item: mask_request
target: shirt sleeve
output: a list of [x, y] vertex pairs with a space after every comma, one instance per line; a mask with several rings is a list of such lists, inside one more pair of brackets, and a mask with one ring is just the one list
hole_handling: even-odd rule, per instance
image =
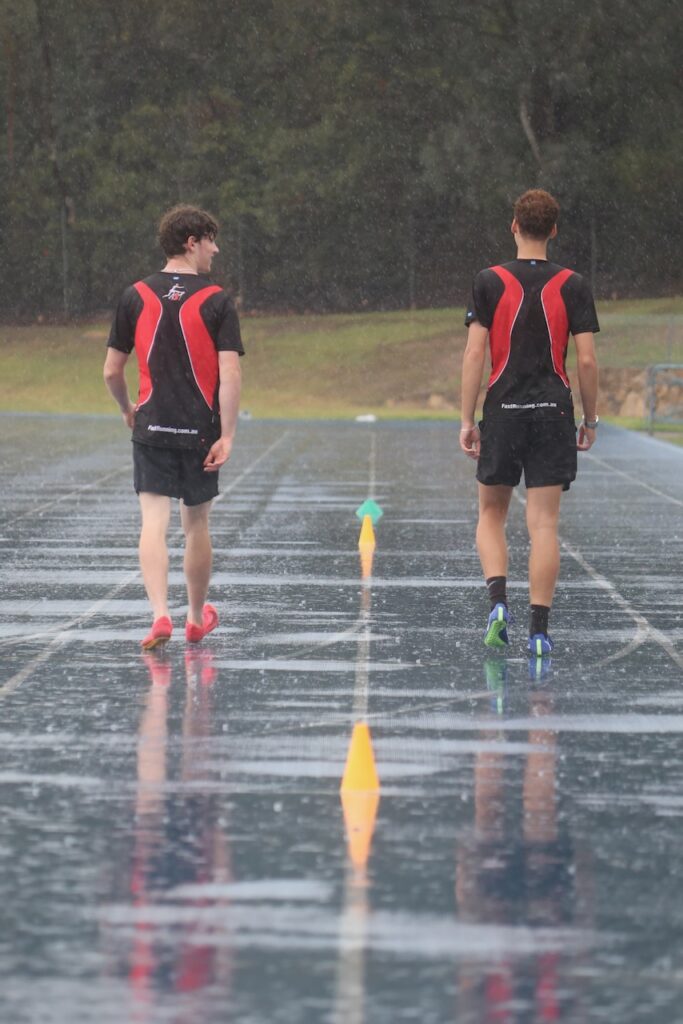
[[581, 333], [597, 333], [600, 329], [593, 297], [590, 287], [581, 275], [574, 273], [567, 281], [561, 290], [567, 311], [570, 333], [575, 336]]
[[478, 273], [474, 278], [470, 298], [465, 317], [465, 326], [469, 327], [471, 323], [477, 322], [488, 329], [492, 323], [496, 302], [492, 290], [491, 271], [485, 270]]
[[215, 318], [214, 334], [217, 351], [236, 351], [241, 357], [245, 354], [242, 342], [239, 319], [233, 301], [224, 291], [218, 298], [215, 309]]
[[142, 307], [142, 302], [135, 288], [129, 287], [123, 294], [118, 304], [112, 323], [107, 346], [127, 354], [131, 353], [134, 347], [137, 320]]

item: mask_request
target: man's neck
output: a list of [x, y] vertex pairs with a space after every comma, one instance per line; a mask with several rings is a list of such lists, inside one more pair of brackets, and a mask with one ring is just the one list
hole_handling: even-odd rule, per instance
[[182, 256], [179, 256], [170, 258], [162, 269], [162, 272], [198, 275], [198, 271], [195, 265]]
[[532, 259], [547, 260], [547, 251], [548, 245], [547, 241], [541, 241], [519, 237], [516, 239], [517, 245], [517, 259]]

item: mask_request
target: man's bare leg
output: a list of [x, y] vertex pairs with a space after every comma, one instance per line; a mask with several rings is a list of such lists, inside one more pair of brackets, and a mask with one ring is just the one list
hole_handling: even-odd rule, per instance
[[558, 536], [558, 528], [562, 485], [532, 488], [527, 491], [527, 524], [531, 545], [529, 560], [529, 580], [530, 604], [551, 607], [560, 566], [560, 552]]
[[477, 547], [485, 579], [497, 576], [507, 577], [508, 565], [508, 551], [505, 531], [506, 521], [513, 487], [502, 485], [487, 485], [479, 484], [479, 517], [476, 535]]
[[507, 610], [507, 598], [506, 594], [508, 561], [508, 552], [505, 529], [510, 500], [512, 492], [512, 487], [501, 485], [479, 485], [479, 517], [476, 536], [477, 546], [491, 604], [491, 609], [484, 638], [485, 646], [500, 648], [508, 644], [507, 624], [510, 620]]
[[170, 519], [171, 499], [167, 496], [144, 492], [139, 495], [142, 518], [142, 525], [139, 544], [139, 556], [144, 585], [152, 608], [154, 621], [163, 616], [168, 616], [168, 552], [166, 538]]
[[209, 530], [209, 514], [211, 506], [211, 501], [194, 506], [187, 506], [182, 501], [180, 507], [182, 524], [185, 535], [185, 547], [184, 564], [188, 601], [188, 621], [199, 626], [203, 626], [203, 608], [208, 593], [212, 564], [212, 545]]

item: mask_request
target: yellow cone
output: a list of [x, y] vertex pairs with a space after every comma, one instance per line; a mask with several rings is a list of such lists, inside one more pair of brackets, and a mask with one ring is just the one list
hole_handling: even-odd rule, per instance
[[376, 769], [369, 728], [367, 723], [357, 722], [354, 727], [347, 757], [345, 769], [341, 785], [341, 792], [351, 791], [372, 792], [378, 792], [380, 787]]
[[366, 867], [369, 857], [380, 797], [378, 792], [342, 791], [341, 798], [349, 856], [356, 870]]
[[375, 549], [376, 543], [372, 519], [369, 515], [365, 515], [363, 519], [358, 545], [360, 549]]

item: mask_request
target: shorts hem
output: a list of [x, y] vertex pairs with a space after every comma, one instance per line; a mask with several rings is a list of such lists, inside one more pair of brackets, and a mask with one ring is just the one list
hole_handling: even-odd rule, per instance
[[218, 472], [207, 474], [203, 464], [203, 454], [198, 451], [190, 452], [153, 445], [144, 445], [134, 442], [134, 459], [133, 488], [138, 496], [145, 493], [168, 497], [170, 499], [181, 500], [189, 507], [205, 504], [215, 499], [219, 492]]
[[566, 488], [573, 482], [575, 478], [566, 478], [559, 480], [553, 480], [549, 481], [528, 483], [525, 480], [525, 486], [527, 490], [555, 486], [562, 486]]
[[518, 486], [521, 481], [521, 473], [520, 476], [516, 481], [512, 481], [503, 479], [483, 479], [478, 475], [476, 475], [477, 482], [485, 486], [505, 486], [514, 488], [514, 487]]

